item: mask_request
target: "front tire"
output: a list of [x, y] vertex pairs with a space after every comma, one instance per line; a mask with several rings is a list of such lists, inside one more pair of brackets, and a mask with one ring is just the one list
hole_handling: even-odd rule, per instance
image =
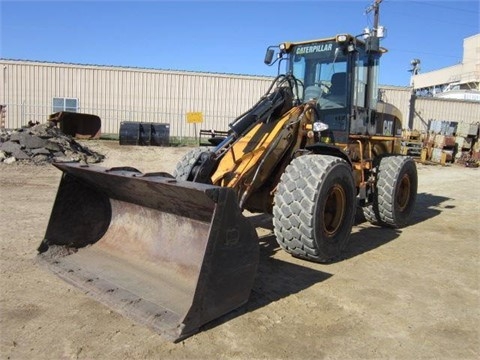
[[364, 215], [367, 220], [373, 224], [397, 228], [407, 225], [409, 219], [413, 211], [416, 199], [418, 182], [416, 165], [412, 158], [404, 156], [391, 156], [381, 158], [380, 162], [377, 168], [377, 180], [373, 203], [363, 209]]
[[346, 246], [352, 229], [356, 209], [355, 202], [355, 185], [351, 167], [346, 161], [338, 157], [322, 155], [305, 155], [294, 159], [287, 167], [279, 183], [274, 199], [273, 216], [274, 232], [280, 246], [287, 252], [294, 256], [317, 262], [328, 262], [338, 257]]
[[187, 181], [192, 169], [199, 157], [201, 153], [210, 151], [212, 149], [208, 147], [198, 147], [190, 150], [184, 155], [176, 165], [172, 175], [175, 179], [180, 180]]

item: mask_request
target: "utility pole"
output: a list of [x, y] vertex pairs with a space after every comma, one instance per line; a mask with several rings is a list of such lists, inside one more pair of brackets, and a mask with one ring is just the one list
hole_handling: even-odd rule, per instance
[[381, 4], [383, 0], [375, 0], [373, 4], [366, 9], [367, 14], [373, 11], [374, 13], [374, 19], [372, 33], [370, 36], [374, 37], [382, 38], [384, 34], [383, 33], [383, 27], [379, 27], [380, 8], [380, 4]]
[[410, 80], [410, 85], [411, 89], [409, 106], [408, 123], [408, 129], [413, 129], [413, 128], [415, 113], [416, 93], [414, 85], [414, 76], [418, 74], [420, 71], [420, 63], [421, 63], [420, 59], [413, 59], [411, 62], [412, 68], [409, 70], [412, 74]]
[[379, 18], [379, 7], [380, 3], [384, 0], [375, 0], [374, 5], [373, 3], [374, 13], [374, 29], [375, 36], [378, 36]]
[[378, 98], [378, 75], [377, 71], [378, 65], [378, 60], [382, 53], [380, 46], [380, 38], [383, 38], [383, 27], [379, 28], [379, 9], [380, 3], [384, 0], [374, 0], [374, 2], [371, 6], [367, 8], [366, 13], [374, 12], [374, 26], [372, 30], [368, 29], [365, 41], [365, 45], [368, 56], [368, 72], [367, 79], [368, 77], [366, 92], [366, 106], [368, 113], [368, 132], [374, 134], [376, 131], [375, 111]]

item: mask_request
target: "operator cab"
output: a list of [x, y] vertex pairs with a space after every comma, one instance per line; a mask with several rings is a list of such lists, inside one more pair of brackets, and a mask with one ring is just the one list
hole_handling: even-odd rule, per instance
[[350, 35], [338, 35], [332, 38], [293, 43], [283, 43], [278, 46], [277, 59], [272, 61], [275, 52], [274, 47], [268, 47], [265, 62], [270, 65], [279, 60], [279, 73], [281, 61], [286, 60], [286, 73], [292, 75], [297, 79], [299, 84], [296, 96], [299, 102], [305, 102], [315, 100], [321, 121], [327, 124], [334, 142], [346, 143], [350, 134], [364, 135], [368, 134], [373, 135], [383, 131], [378, 124], [376, 111], [378, 100], [378, 72], [379, 58], [386, 50], [379, 47], [378, 38], [369, 39], [365, 42]]
[[335, 42], [315, 43], [300, 44], [292, 46], [292, 55], [288, 64], [288, 72], [294, 75], [303, 85], [300, 94], [303, 102], [316, 99], [319, 109], [345, 108], [347, 105], [347, 58], [342, 52]]

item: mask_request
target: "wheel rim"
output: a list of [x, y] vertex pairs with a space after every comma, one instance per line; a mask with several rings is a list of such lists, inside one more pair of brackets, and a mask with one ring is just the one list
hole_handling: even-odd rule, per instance
[[404, 211], [406, 208], [409, 202], [410, 195], [411, 189], [411, 185], [410, 178], [408, 174], [404, 174], [400, 181], [398, 189], [396, 198], [396, 202], [400, 211]]
[[341, 226], [344, 217], [346, 204], [346, 197], [344, 189], [336, 183], [329, 191], [328, 195], [326, 199], [325, 206], [323, 213], [323, 219], [324, 231], [328, 236], [332, 236], [338, 231]]

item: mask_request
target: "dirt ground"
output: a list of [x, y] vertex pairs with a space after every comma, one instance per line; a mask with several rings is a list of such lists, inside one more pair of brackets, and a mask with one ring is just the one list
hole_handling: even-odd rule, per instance
[[[36, 250], [44, 235], [61, 174], [54, 166], [12, 165], [0, 164], [0, 271], [0, 359], [298, 359], [479, 359], [480, 353], [480, 170], [452, 165], [447, 167], [419, 164], [419, 196], [412, 224], [401, 230], [377, 228], [359, 220], [355, 226], [349, 245], [341, 260], [329, 265], [311, 263], [293, 258], [281, 250], [275, 242], [268, 219], [257, 221], [261, 250], [259, 270], [249, 302], [243, 307], [207, 325], [203, 331], [177, 344], [168, 342], [154, 332], [121, 316], [64, 282], [35, 263]], [[176, 163], [189, 148], [171, 148], [119, 146], [117, 142], [97, 141], [85, 143], [89, 147], [106, 155], [104, 166], [131, 165], [143, 171], [172, 171]]]

